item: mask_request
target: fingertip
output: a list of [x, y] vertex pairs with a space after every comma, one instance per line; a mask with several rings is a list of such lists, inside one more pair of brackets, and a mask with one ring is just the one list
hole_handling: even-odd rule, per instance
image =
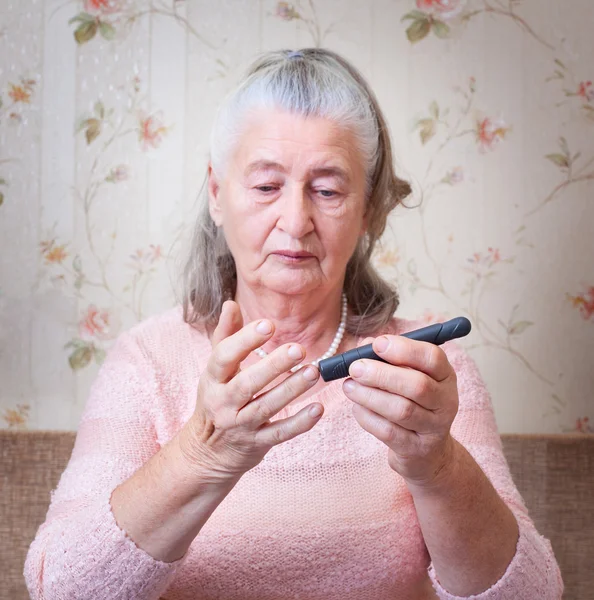
[[323, 413], [323, 406], [320, 404], [316, 403], [316, 404], [311, 405], [308, 411], [308, 413], [311, 417], [316, 418], [320, 417]]
[[320, 375], [319, 370], [316, 365], [312, 364], [308, 364], [302, 371], [302, 375], [307, 381], [312, 382], [317, 381]]
[[373, 348], [376, 353], [382, 354], [387, 350], [390, 345], [390, 340], [387, 336], [383, 335], [374, 340], [373, 344]]
[[231, 324], [234, 325], [239, 324], [240, 329], [243, 323], [241, 310], [238, 303], [231, 299], [225, 301], [223, 305], [225, 309], [226, 313], [226, 318], [229, 319]]
[[256, 330], [259, 334], [268, 336], [272, 334], [274, 327], [272, 321], [267, 319], [263, 319], [258, 322], [256, 326]]
[[221, 315], [225, 314], [227, 318], [232, 315], [235, 311], [234, 310], [236, 303], [232, 300], [229, 299], [224, 302], [222, 306]]
[[232, 300], [225, 300], [221, 306], [221, 309], [218, 321], [213, 337], [214, 342], [217, 343], [234, 332], [242, 326], [238, 326], [237, 321], [237, 315], [235, 310], [234, 312], [234, 306], [236, 303]]

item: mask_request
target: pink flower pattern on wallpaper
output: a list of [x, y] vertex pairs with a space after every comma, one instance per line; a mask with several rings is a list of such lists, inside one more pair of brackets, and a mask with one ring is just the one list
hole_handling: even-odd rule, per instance
[[[476, 89], [476, 81], [475, 77], [469, 77], [467, 91], [456, 87], [456, 91], [464, 97], [466, 104], [461, 111], [461, 116], [456, 127], [452, 128], [449, 121], [450, 107], [442, 109], [437, 101], [433, 100], [429, 105], [427, 115], [417, 119], [413, 125], [414, 130], [418, 130], [421, 143], [425, 145], [435, 137], [444, 127], [450, 131], [436, 153], [439, 152], [453, 140], [468, 135], [474, 135], [478, 151], [482, 153], [494, 150], [506, 137], [510, 133], [511, 129], [502, 118], [496, 118], [477, 116], [473, 127], [461, 128], [462, 123], [466, 121], [473, 109], [474, 97]], [[457, 166], [440, 181], [451, 184], [460, 182], [463, 171], [463, 166]]]
[[[470, 274], [465, 286], [454, 291], [446, 284], [445, 271], [451, 269], [446, 256], [433, 254], [431, 250], [431, 242], [425, 222], [425, 216], [430, 207], [434, 193], [442, 185], [462, 184], [464, 169], [462, 165], [451, 167], [444, 173], [435, 172], [436, 159], [455, 143], [472, 135], [478, 153], [484, 155], [494, 151], [504, 143], [513, 129], [500, 117], [496, 118], [485, 116], [483, 111], [476, 108], [477, 79], [471, 75], [465, 87], [456, 86], [454, 90], [459, 97], [459, 107], [445, 107], [435, 99], [429, 105], [428, 114], [414, 120], [413, 130], [418, 131], [421, 144], [431, 149], [427, 162], [425, 177], [420, 183], [419, 214], [423, 247], [435, 271], [435, 281], [419, 276], [416, 257], [400, 261], [406, 268], [398, 273], [397, 280], [408, 279], [411, 294], [421, 289], [439, 294], [452, 306], [459, 306], [460, 313], [467, 315], [475, 325], [474, 332], [481, 339], [469, 348], [482, 345], [503, 350], [516, 358], [531, 373], [543, 383], [551, 387], [555, 384], [546, 373], [539, 371], [527, 356], [515, 346], [516, 339], [534, 323], [518, 314], [519, 304], [515, 305], [507, 319], [497, 319], [496, 325], [489, 323], [492, 319], [482, 311], [481, 300], [490, 285], [515, 263], [515, 256], [508, 254], [504, 257], [500, 248], [488, 247], [486, 251], [476, 251], [461, 268]], [[531, 244], [524, 239], [526, 227], [524, 223], [514, 232], [516, 246], [532, 248]], [[552, 392], [553, 406], [557, 410], [565, 402]]]
[[16, 409], [4, 409], [1, 418], [9, 429], [27, 429], [27, 422], [29, 418], [30, 406], [29, 404], [17, 404]]
[[163, 124], [161, 112], [148, 116], [142, 111], [139, 116], [139, 127], [138, 131], [139, 135], [139, 140], [144, 151], [148, 150], [152, 148], [154, 149], [159, 147], [163, 139], [164, 135], [168, 132], [168, 128]]
[[583, 98], [587, 102], [594, 102], [594, 87], [592, 87], [592, 81], [580, 81], [576, 95]]
[[136, 250], [136, 252], [129, 257], [132, 259], [131, 267], [141, 273], [143, 273], [154, 265], [157, 261], [163, 257], [163, 252], [160, 245], [151, 244], [148, 249], [144, 249], [140, 248]]
[[61, 264], [68, 258], [68, 254], [66, 250], [66, 244], [56, 244], [54, 239], [47, 241], [41, 242], [40, 247], [41, 252], [45, 260], [46, 264]]
[[594, 427], [590, 422], [589, 417], [585, 416], [586, 417], [578, 418], [576, 422], [574, 431], [580, 433], [594, 434]]
[[98, 340], [103, 341], [111, 339], [115, 336], [113, 325], [113, 317], [107, 309], [100, 309], [93, 305], [90, 305], [79, 321], [79, 333], [81, 339], [92, 340]]
[[147, 16], [152, 15], [173, 20], [183, 27], [184, 32], [194, 37], [207, 47], [215, 49], [214, 45], [200, 34], [196, 28], [180, 13], [179, 8], [182, 0], [165, 0], [161, 2], [135, 2], [131, 0], [84, 0], [78, 4], [83, 10], [69, 20], [69, 24], [74, 26], [73, 36], [77, 44], [82, 45], [87, 43], [99, 36], [108, 41], [114, 41], [125, 36], [138, 21]]
[[[4, 93], [0, 92], [0, 128], [5, 125], [12, 126], [20, 126], [23, 122], [23, 116], [30, 107], [32, 97], [37, 83], [36, 79], [22, 76], [17, 84], [12, 81], [8, 82], [8, 86], [5, 92], [7, 99], [4, 98]], [[5, 199], [5, 190], [9, 187], [10, 183], [8, 174], [3, 174], [4, 167], [8, 170], [9, 165], [17, 159], [11, 155], [5, 156], [1, 147], [0, 149], [0, 208], [3, 204]]]
[[459, 14], [464, 7], [466, 1], [460, 0], [416, 0], [416, 5], [419, 10], [427, 14], [435, 17], [439, 17], [445, 21], [451, 19]]
[[565, 99], [558, 103], [557, 106], [561, 106], [569, 102], [574, 104], [578, 103], [585, 118], [592, 122], [594, 119], [594, 87], [591, 78], [583, 79], [575, 74], [574, 69], [569, 65], [555, 57], [554, 62], [554, 73], [545, 80], [547, 82], [561, 82], [562, 86], [562, 90]]
[[79, 336], [74, 338], [66, 344], [65, 349], [71, 350], [68, 359], [73, 372], [82, 369], [89, 365], [93, 360], [98, 364], [102, 363], [106, 354], [103, 344], [115, 338], [119, 330], [119, 324], [116, 316], [107, 309], [100, 309], [91, 303], [81, 317], [78, 324]]
[[550, 49], [554, 48], [552, 44], [547, 41], [532, 28], [527, 21], [516, 12], [516, 8], [521, 4], [523, 0], [510, 0], [507, 4], [500, 1], [493, 3], [488, 0], [482, 0], [472, 4], [463, 0], [416, 0], [416, 10], [411, 10], [402, 17], [401, 22], [411, 21], [406, 30], [406, 34], [409, 41], [413, 44], [425, 39], [432, 31], [437, 38], [446, 39], [450, 37], [452, 32], [451, 26], [446, 21], [456, 22], [455, 27], [460, 27], [471, 20], [480, 15], [487, 14], [510, 20], [542, 45]]
[[18, 103], [20, 102], [30, 104], [31, 96], [33, 92], [33, 86], [37, 83], [33, 80], [23, 80], [20, 85], [10, 84], [10, 88], [7, 95], [11, 98], [14, 103]]
[[386, 268], [395, 267], [400, 260], [400, 256], [397, 248], [385, 248], [379, 243], [374, 252], [373, 260], [374, 264], [381, 268]]
[[416, 43], [427, 37], [431, 31], [439, 38], [449, 38], [451, 31], [450, 26], [445, 22], [451, 20], [458, 16], [465, 7], [465, 0], [416, 0], [416, 6], [418, 10], [413, 10], [403, 16], [401, 21], [405, 21], [410, 20], [411, 22], [406, 31], [406, 35], [411, 43]]
[[[594, 157], [572, 135], [557, 131], [562, 119], [555, 118], [554, 107], [565, 106], [580, 117], [583, 128], [594, 124], [594, 77], [589, 66], [578, 70], [570, 61], [560, 60], [561, 53], [530, 24], [530, 4], [521, 0], [506, 2], [487, 0], [408, 0], [399, 32], [411, 42], [409, 60], [414, 62], [418, 43], [427, 44], [422, 50], [440, 52], [453, 36], [461, 44], [470, 27], [499, 27], [502, 32], [517, 31], [542, 52], [550, 50], [554, 73], [546, 81], [551, 133], [550, 143], [541, 154], [542, 166], [558, 176], [558, 184], [548, 187], [511, 225], [513, 234], [470, 245], [466, 254], [456, 254], [456, 242], [466, 243], [465, 232], [449, 227], [441, 232], [440, 246], [433, 246], [436, 233], [427, 226], [436, 202], [448, 202], [455, 212], [457, 199], [476, 181], [474, 168], [477, 162], [488, 170], [497, 156], [504, 157], [515, 126], [494, 99], [479, 93], [482, 77], [451, 73], [452, 88], [435, 86], [418, 115], [408, 115], [413, 122], [413, 143], [423, 156], [416, 210], [421, 232], [416, 256], [407, 255], [407, 249], [392, 241], [377, 247], [373, 258], [375, 266], [400, 286], [407, 285], [412, 296], [420, 290], [431, 294], [432, 305], [421, 317], [432, 323], [465, 313], [472, 321], [474, 337], [467, 349], [486, 347], [495, 357], [507, 352], [543, 390], [543, 408], [552, 411], [559, 429], [594, 434], [588, 410], [575, 410], [558, 381], [538, 366], [538, 357], [529, 355], [523, 342], [535, 335], [538, 324], [526, 300], [497, 315], [485, 309], [486, 300], [506, 278], [519, 277], [521, 252], [532, 252], [533, 214], [549, 219], [547, 212], [553, 201], [565, 200], [565, 190], [576, 184], [591, 185], [594, 180]], [[95, 104], [85, 108], [74, 127], [86, 158], [76, 180], [77, 235], [70, 240], [50, 229], [42, 233], [38, 256], [40, 273], [58, 291], [76, 300], [80, 311], [72, 323], [62, 359], [75, 373], [101, 362], [125, 320], [139, 321], [146, 317], [152, 286], [165, 267], [170, 231], [160, 232], [155, 239], [125, 239], [115, 217], [109, 223], [110, 197], [124, 193], [142, 178], [145, 153], [156, 156], [168, 150], [168, 135], [178, 117], [149, 104], [146, 84], [131, 63], [122, 103], [118, 104], [103, 87], [116, 81], [99, 81], [95, 87]], [[76, 0], [77, 13], [70, 21], [73, 44], [90, 46], [79, 51], [92, 52], [93, 45], [101, 40], [116, 52], [131, 30], [143, 19], [161, 19], [176, 23], [182, 32], [209, 49], [224, 78], [230, 73], [223, 51], [199, 33], [200, 22], [189, 22], [183, 1], [167, 0], [145, 5], [131, 0]], [[297, 0], [293, 2], [268, 2], [262, 13], [288, 39], [308, 40], [301, 45], [325, 46], [344, 15], [330, 15], [317, 0]], [[35, 111], [37, 74], [8, 80], [0, 93], [0, 127], [22, 127], [32, 106]], [[566, 315], [586, 328], [594, 325], [594, 286], [576, 284], [572, 290], [558, 289], [558, 297], [565, 298]], [[20, 402], [0, 413], [0, 419], [6, 427], [26, 428], [30, 412], [30, 405]], [[0, 205], [9, 183], [3, 169], [11, 157], [0, 156]]]
[[[101, 99], [95, 102], [92, 113], [83, 115], [78, 121], [75, 133], [83, 135], [93, 158], [87, 177], [81, 177], [82, 185], [75, 190], [75, 196], [80, 205], [84, 218], [85, 244], [75, 246], [71, 240], [60, 240], [50, 231], [40, 245], [40, 251], [49, 281], [63, 291], [76, 297], [80, 302], [87, 303], [87, 307], [78, 324], [78, 335], [72, 338], [64, 348], [69, 351], [68, 360], [72, 370], [79, 371], [93, 362], [100, 364], [103, 360], [106, 348], [120, 330], [120, 311], [128, 311], [139, 322], [144, 316], [144, 303], [147, 291], [164, 259], [162, 245], [149, 243], [147, 248], [140, 248], [130, 253], [132, 274], [128, 282], [121, 288], [115, 283], [112, 271], [117, 265], [110, 258], [119, 239], [116, 227], [109, 235], [111, 248], [102, 251], [97, 239], [99, 233], [93, 225], [95, 211], [102, 210], [114, 184], [123, 185], [131, 178], [131, 168], [127, 163], [111, 162], [111, 151], [115, 143], [128, 142], [131, 151], [141, 152], [159, 149], [170, 128], [164, 125], [163, 111], [150, 111], [143, 107], [147, 101], [141, 96], [142, 82], [138, 76], [132, 76], [127, 87], [128, 100], [123, 107], [107, 107]], [[107, 296], [112, 308], [99, 308], [93, 297], [99, 290]], [[103, 10], [106, 6], [97, 2], [97, 10]]]
[[586, 320], [590, 320], [594, 321], [594, 286], [590, 286], [582, 293], [574, 296], [569, 294], [566, 295], [574, 307], [578, 309], [582, 317]]
[[289, 21], [301, 18], [300, 14], [296, 11], [293, 5], [287, 2], [282, 1], [278, 3], [276, 9], [276, 16], [284, 20]]
[[114, 13], [120, 11], [124, 3], [120, 0], [84, 0], [83, 5], [86, 12], [96, 15], [102, 15]]
[[509, 128], [502, 119], [492, 119], [487, 117], [477, 122], [476, 130], [477, 140], [479, 147], [479, 151], [484, 152], [492, 150], [502, 141], [510, 130]]
[[513, 258], [502, 259], [500, 249], [489, 247], [486, 252], [476, 252], [466, 261], [470, 264], [466, 268], [478, 278], [487, 277], [493, 273], [493, 268], [499, 263], [506, 262], [510, 263], [513, 262]]

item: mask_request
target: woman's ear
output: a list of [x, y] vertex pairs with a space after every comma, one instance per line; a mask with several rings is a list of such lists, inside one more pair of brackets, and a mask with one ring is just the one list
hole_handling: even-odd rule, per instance
[[219, 182], [210, 162], [208, 163], [208, 188], [209, 212], [212, 219], [216, 226], [221, 226], [222, 222], [222, 211], [220, 203], [220, 187]]

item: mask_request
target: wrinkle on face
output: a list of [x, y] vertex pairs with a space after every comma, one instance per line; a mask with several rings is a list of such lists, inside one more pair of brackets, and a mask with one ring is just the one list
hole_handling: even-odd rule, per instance
[[[237, 265], [238, 277], [242, 277], [247, 285], [294, 293], [325, 289], [338, 284], [364, 227], [365, 189], [364, 164], [352, 132], [327, 119], [312, 116], [306, 117], [278, 110], [263, 110], [251, 114], [232, 153], [226, 174], [220, 183], [221, 218], [226, 238]], [[303, 249], [314, 254], [318, 259], [300, 270], [274, 260], [276, 249]], [[340, 197], [327, 198], [335, 190]]]

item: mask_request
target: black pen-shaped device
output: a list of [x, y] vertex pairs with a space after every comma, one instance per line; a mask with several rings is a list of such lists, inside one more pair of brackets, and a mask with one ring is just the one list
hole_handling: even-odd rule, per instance
[[[420, 341], [426, 341], [436, 345], [440, 345], [448, 341], [465, 336], [471, 331], [471, 323], [466, 317], [458, 317], [445, 322], [433, 324], [401, 335], [408, 338]], [[318, 365], [323, 380], [327, 382], [348, 376], [350, 365], [356, 360], [366, 358], [386, 362], [373, 351], [372, 344], [368, 344], [320, 361]]]

